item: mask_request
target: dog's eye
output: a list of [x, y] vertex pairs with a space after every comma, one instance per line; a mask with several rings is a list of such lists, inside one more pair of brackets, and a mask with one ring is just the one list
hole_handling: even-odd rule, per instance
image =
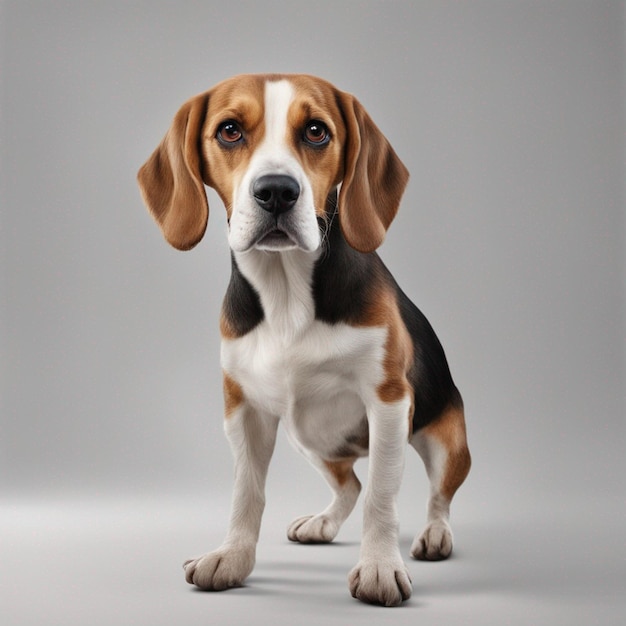
[[330, 139], [330, 134], [325, 124], [316, 120], [311, 120], [306, 126], [304, 132], [304, 140], [311, 145], [318, 146], [325, 145]]
[[217, 137], [220, 142], [225, 145], [231, 145], [243, 140], [243, 133], [239, 125], [234, 121], [230, 120], [222, 123], [219, 127], [217, 133]]

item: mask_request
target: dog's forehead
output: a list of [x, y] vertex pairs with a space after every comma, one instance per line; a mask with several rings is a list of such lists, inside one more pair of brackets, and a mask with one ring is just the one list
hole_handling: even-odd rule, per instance
[[228, 79], [215, 85], [210, 91], [210, 104], [219, 108], [221, 106], [228, 106], [240, 99], [252, 99], [262, 101], [266, 81], [262, 75], [239, 75]]
[[337, 96], [338, 90], [330, 83], [322, 79], [308, 75], [290, 75], [286, 78], [291, 81], [296, 91], [297, 96], [303, 101], [308, 101], [327, 110], [332, 110], [337, 108]]
[[332, 116], [338, 113], [336, 90], [330, 83], [314, 76], [298, 74], [250, 74], [234, 76], [218, 84], [210, 91], [209, 112], [224, 117], [230, 116], [236, 119], [247, 118], [262, 118], [265, 114], [266, 95], [269, 85], [285, 81], [291, 86], [293, 93], [290, 104], [290, 111], [296, 115], [308, 115], [310, 118]]

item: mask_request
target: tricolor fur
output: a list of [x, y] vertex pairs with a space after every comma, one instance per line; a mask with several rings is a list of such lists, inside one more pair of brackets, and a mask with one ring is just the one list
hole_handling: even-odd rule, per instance
[[185, 563], [186, 579], [201, 588], [217, 590], [240, 585], [252, 571], [264, 503], [265, 479], [280, 420], [293, 443], [325, 477], [334, 493], [332, 503], [321, 513], [296, 519], [286, 531], [290, 540], [304, 543], [331, 542], [356, 503], [361, 488], [352, 468], [358, 457], [370, 456], [360, 560], [349, 576], [350, 593], [363, 601], [395, 606], [411, 595], [411, 580], [398, 548], [398, 522], [395, 502], [403, 471], [405, 445], [409, 442], [423, 458], [431, 484], [427, 526], [410, 548], [413, 558], [433, 560], [448, 557], [453, 545], [448, 521], [450, 500], [470, 469], [461, 396], [453, 382], [442, 347], [428, 321], [402, 291], [375, 251], [395, 215], [409, 175], [390, 145], [357, 100], [320, 79], [301, 75], [249, 75], [232, 78], [187, 102], [178, 112], [165, 138], [138, 174], [145, 202], [171, 245], [189, 250], [203, 237], [209, 215], [204, 184], [214, 187], [226, 206], [232, 270], [221, 319], [226, 431], [235, 459], [235, 485], [230, 528], [221, 548]]

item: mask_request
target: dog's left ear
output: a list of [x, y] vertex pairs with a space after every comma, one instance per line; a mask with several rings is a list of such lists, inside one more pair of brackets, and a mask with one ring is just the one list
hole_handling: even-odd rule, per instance
[[208, 204], [201, 172], [200, 136], [208, 104], [208, 92], [191, 99], [180, 108], [164, 138], [151, 156], [138, 172], [138, 182], [145, 203], [162, 230], [164, 236], [171, 245], [180, 250], [188, 250], [195, 246], [202, 238], [206, 229], [208, 218]]
[[388, 228], [397, 212], [401, 198], [409, 178], [409, 173], [385, 137], [369, 116], [362, 105], [352, 95], [340, 92], [339, 99], [346, 125], [345, 168], [338, 203], [341, 228], [345, 238], [351, 247], [362, 252], [373, 252], [382, 242]]

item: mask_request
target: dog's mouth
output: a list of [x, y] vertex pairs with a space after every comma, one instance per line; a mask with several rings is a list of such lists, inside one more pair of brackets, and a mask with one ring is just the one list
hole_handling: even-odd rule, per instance
[[290, 249], [297, 247], [297, 244], [288, 233], [281, 229], [276, 228], [271, 230], [258, 239], [255, 245], [257, 249], [272, 251], [278, 251]]

